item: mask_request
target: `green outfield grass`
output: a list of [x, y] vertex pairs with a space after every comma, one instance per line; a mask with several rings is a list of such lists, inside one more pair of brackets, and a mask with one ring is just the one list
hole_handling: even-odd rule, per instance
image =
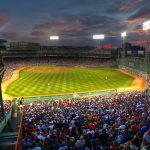
[[[57, 72], [51, 71], [53, 72], [44, 72], [44, 70], [51, 70], [58, 69], [58, 67], [50, 66], [42, 66], [36, 67], [38, 66], [30, 68], [31, 67], [29, 67], [21, 71], [18, 79], [11, 83], [7, 88], [5, 92], [5, 93], [15, 97], [22, 96], [35, 96], [42, 95], [61, 94], [68, 93], [81, 92], [85, 92], [99, 90], [113, 89], [118, 88], [130, 86], [133, 80], [133, 77], [127, 75], [112, 69], [104, 68], [87, 68], [73, 67], [69, 70], [68, 70]], [[31, 69], [34, 68], [34, 70], [43, 70], [43, 73], [39, 72], [27, 72], [27, 69]]]

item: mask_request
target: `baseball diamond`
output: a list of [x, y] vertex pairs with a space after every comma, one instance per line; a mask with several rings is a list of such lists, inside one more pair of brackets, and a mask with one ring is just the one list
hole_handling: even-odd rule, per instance
[[98, 68], [100, 67], [92, 68], [75, 67], [55, 66], [31, 66], [33, 67], [29, 67], [22, 69], [19, 73], [18, 71], [19, 74], [15, 80], [9, 84], [8, 85], [5, 91], [5, 94], [15, 97], [24, 96], [33, 96], [54, 95], [59, 94], [72, 93], [77, 92], [75, 93], [94, 91], [106, 90], [109, 89], [124, 88], [132, 86], [134, 84], [139, 84], [135, 79], [135, 77], [115, 69], [107, 68]]

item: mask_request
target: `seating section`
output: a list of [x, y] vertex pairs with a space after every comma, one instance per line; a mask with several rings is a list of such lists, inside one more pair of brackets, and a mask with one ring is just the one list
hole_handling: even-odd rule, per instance
[[43, 57], [39, 58], [22, 58], [8, 59], [10, 58], [4, 59], [4, 63], [5, 69], [3, 80], [4, 81], [9, 80], [7, 79], [11, 78], [13, 71], [17, 70], [15, 69], [31, 66], [49, 66], [47, 65], [56, 66], [68, 66], [69, 63], [69, 66], [77, 66], [94, 67], [98, 67], [109, 66], [117, 63], [113, 60], [109, 59], [89, 58], [73, 58], [65, 57], [67, 58], [53, 57]]
[[33, 149], [68, 150], [72, 150], [76, 149], [83, 150], [91, 150], [108, 149], [112, 150], [129, 149], [138, 149], [143, 148], [147, 149], [150, 145], [150, 97], [141, 92], [133, 91], [135, 92], [131, 92], [116, 94], [109, 96], [101, 96], [89, 98], [68, 99], [64, 100], [59, 100], [55, 101], [53, 100], [47, 101], [33, 102], [29, 104], [25, 104], [24, 107], [25, 115], [24, 115], [23, 138], [23, 149]]
[[0, 123], [9, 112], [11, 108], [11, 101], [6, 101], [5, 99], [3, 102], [4, 112], [4, 116], [2, 113], [1, 105], [0, 108]]

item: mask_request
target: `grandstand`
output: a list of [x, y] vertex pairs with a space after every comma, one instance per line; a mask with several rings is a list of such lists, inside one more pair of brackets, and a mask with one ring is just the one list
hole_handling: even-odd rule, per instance
[[[129, 149], [129, 147], [139, 148], [140, 147], [145, 148], [149, 146], [147, 137], [150, 136], [149, 125], [150, 118], [149, 101], [149, 96], [145, 89], [150, 89], [146, 85], [145, 79], [147, 78], [149, 65], [146, 65], [141, 59], [140, 66], [137, 63], [137, 59], [123, 58], [116, 59], [113, 55], [113, 50], [106, 50], [104, 54], [102, 50], [90, 47], [86, 52], [84, 48], [75, 48], [71, 47], [72, 51], [68, 48], [64, 47], [59, 47], [52, 50], [44, 49], [42, 51], [26, 50], [2, 50], [1, 53], [3, 56], [3, 63], [1, 63], [2, 69], [4, 62], [5, 70], [3, 83], [11, 79], [14, 71], [23, 68], [30, 70], [31, 67], [35, 67], [35, 71], [39, 71], [49, 68], [51, 72], [58, 67], [79, 67], [79, 70], [88, 70], [87, 76], [92, 75], [95, 71], [95, 76], [101, 71], [96, 68], [103, 68], [103, 74], [105, 69], [109, 71], [109, 73], [107, 72], [102, 80], [108, 86], [113, 84], [113, 88], [109, 89], [105, 87], [104, 90], [91, 91], [89, 90], [91, 85], [83, 92], [62, 93], [58, 91], [58, 87], [55, 89], [59, 94], [39, 96], [33, 94], [29, 98], [24, 95], [19, 95], [19, 97], [13, 97], [5, 93], [3, 105], [5, 114], [4, 119], [1, 116], [0, 131], [1, 131], [0, 140], [1, 149], [41, 149], [49, 149], [53, 150], [62, 149], [80, 149], [84, 148], [95, 149]], [[124, 80], [124, 84], [130, 78], [136, 78], [133, 88], [123, 88], [120, 91], [116, 84], [111, 83], [110, 76], [110, 72], [113, 73], [113, 68], [119, 68], [130, 76], [125, 75], [126, 79], [121, 78], [120, 83]], [[25, 79], [21, 86], [25, 88], [24, 83], [32, 84]], [[17, 87], [12, 87], [14, 92], [19, 87], [17, 83]], [[82, 83], [87, 83], [87, 80], [92, 80], [94, 77], [87, 79]], [[7, 89], [7, 85], [6, 87], [2, 84], [3, 90]], [[114, 77], [115, 79], [121, 77], [121, 73], [119, 76]], [[59, 87], [62, 91], [63, 84]], [[141, 79], [141, 83], [135, 83]], [[8, 99], [14, 99], [11, 101], [5, 101]], [[78, 84], [75, 79], [74, 84]], [[36, 87], [35, 82], [33, 86], [31, 87]], [[92, 87], [100, 88], [95, 85]], [[48, 82], [47, 86], [51, 84], [53, 84]], [[39, 85], [44, 84], [44, 81]], [[82, 81], [80, 81], [80, 88]], [[89, 71], [93, 71], [92, 74]], [[96, 79], [97, 82], [100, 82]]]
[[126, 92], [128, 93], [116, 94], [109, 96], [98, 96], [90, 98], [76, 98], [65, 100], [52, 101], [33, 102], [30, 104], [25, 104], [24, 108], [25, 110], [24, 114], [25, 116], [24, 120], [23, 135], [23, 149], [27, 149], [30, 147], [39, 147], [49, 149], [80, 149], [86, 147], [90, 149], [127, 149], [131, 147], [136, 147], [134, 148], [142, 147], [140, 148], [148, 147], [148, 136], [150, 136], [149, 121], [149, 101], [146, 96], [143, 92]]

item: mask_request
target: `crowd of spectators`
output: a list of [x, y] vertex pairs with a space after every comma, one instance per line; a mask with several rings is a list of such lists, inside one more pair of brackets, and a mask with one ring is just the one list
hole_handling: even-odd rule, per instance
[[40, 66], [45, 65], [45, 66], [49, 65], [58, 66], [67, 66], [69, 63], [69, 66], [78, 66], [91, 67], [104, 66], [109, 65], [114, 63], [114, 60], [110, 60], [104, 59], [104, 60], [93, 58], [72, 58], [54, 57], [43, 57], [39, 58], [16, 58], [14, 59], [10, 58], [4, 59], [5, 72], [4, 74], [3, 81], [5, 81], [9, 79], [12, 75], [13, 71], [14, 71], [23, 67]]
[[5, 100], [4, 102], [3, 100], [4, 113], [2, 110], [0, 105], [0, 122], [4, 119], [9, 112], [11, 108], [11, 101], [9, 101]]
[[146, 150], [150, 149], [150, 96], [146, 96], [144, 92], [133, 91], [135, 92], [120, 93], [114, 94], [110, 96], [98, 96], [90, 98], [75, 98], [63, 100], [53, 100], [28, 103], [24, 103], [24, 114], [23, 137], [23, 149], [25, 150], [29, 149], [36, 150], [136, 150], [140, 149], [142, 150]]

